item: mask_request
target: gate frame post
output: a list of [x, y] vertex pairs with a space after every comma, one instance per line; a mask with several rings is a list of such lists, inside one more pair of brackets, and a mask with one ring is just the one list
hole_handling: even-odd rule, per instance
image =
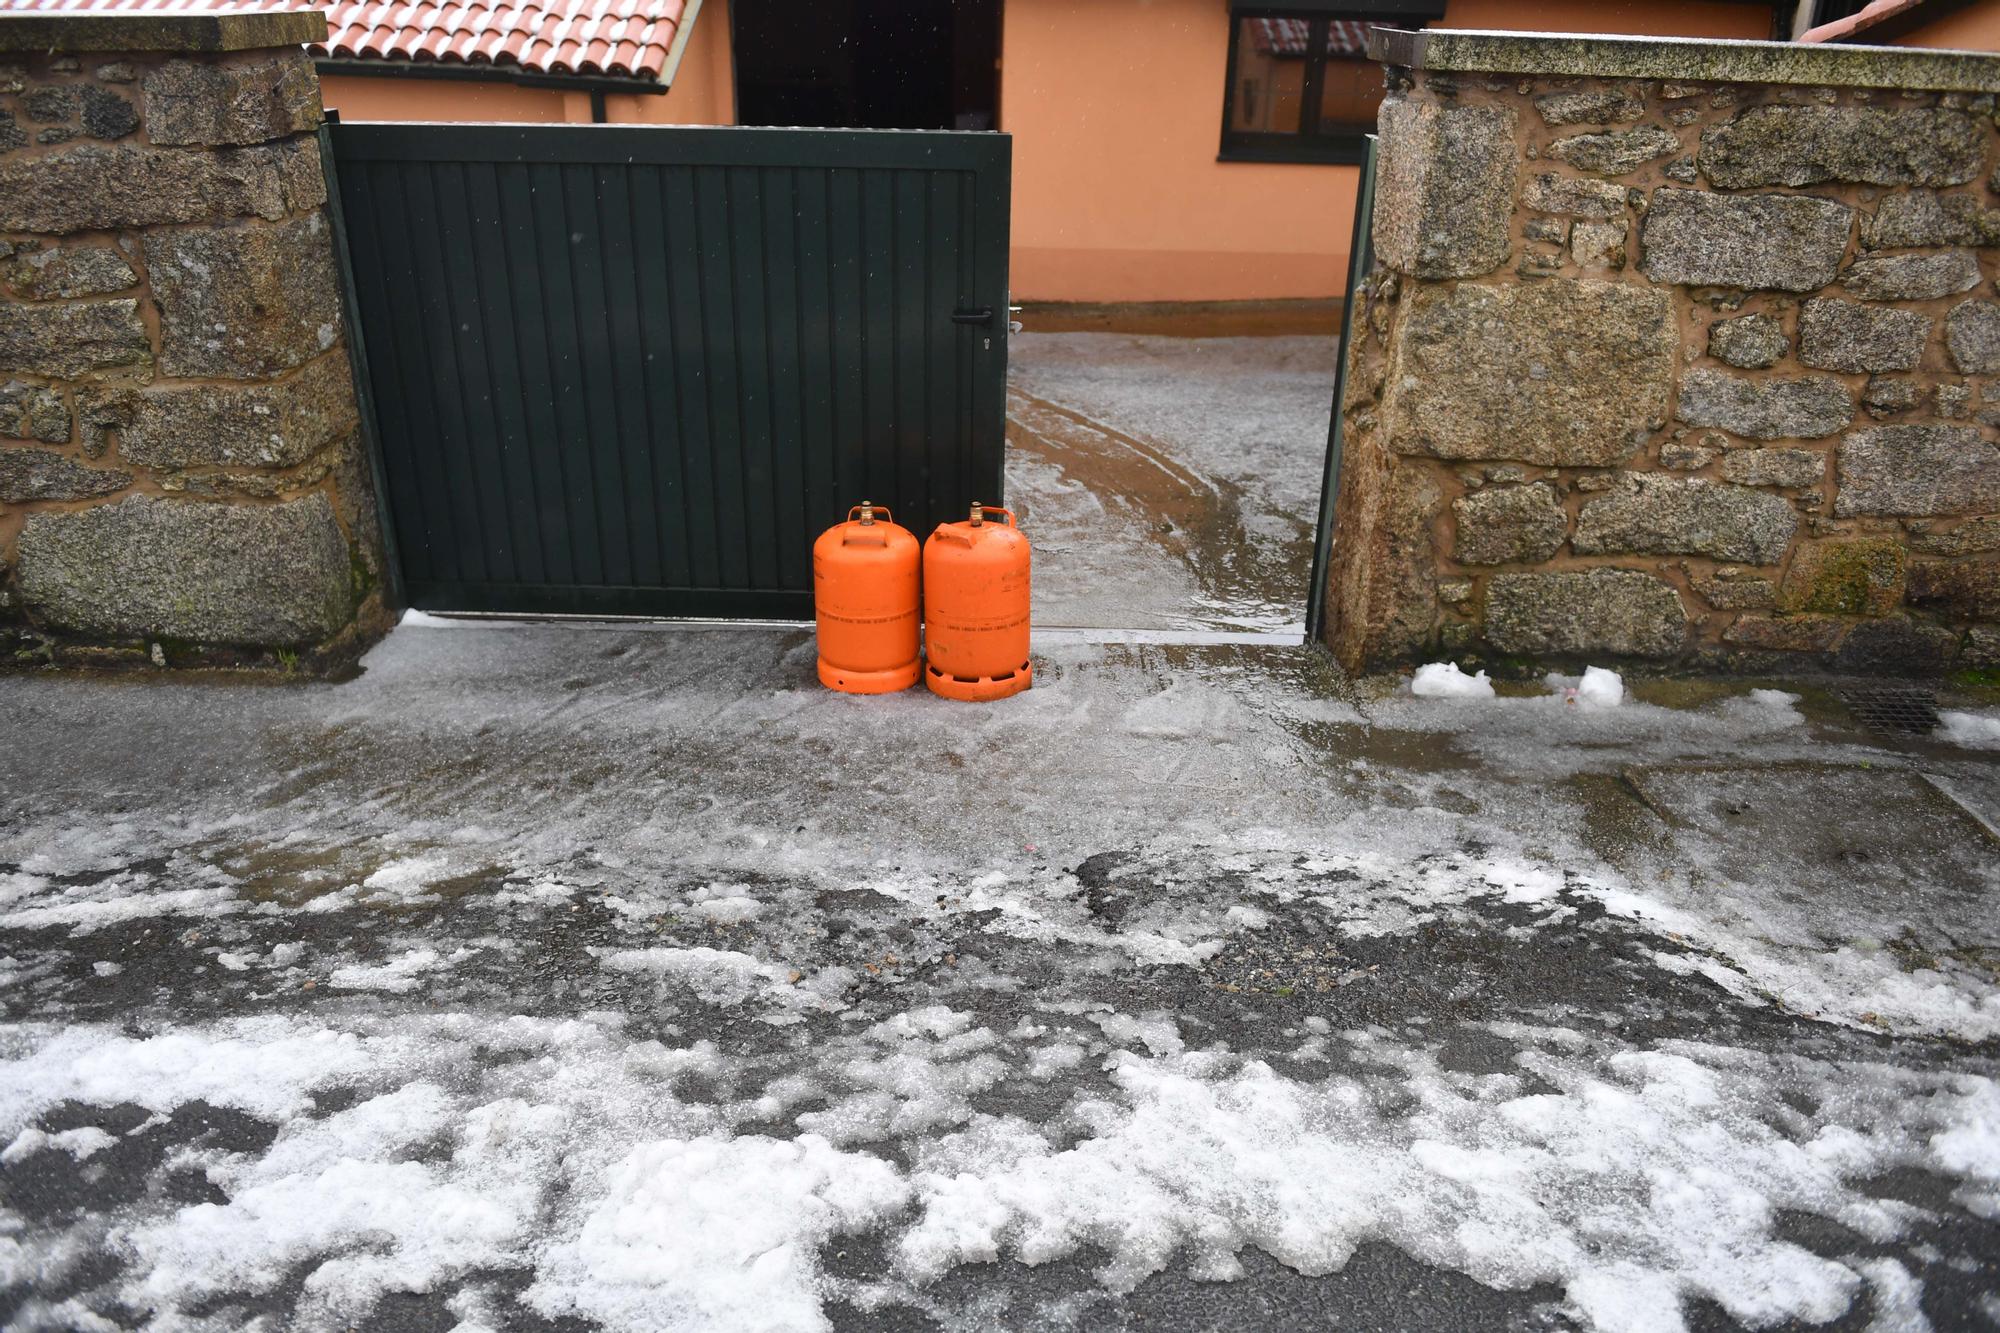
[[374, 501], [382, 553], [384, 582], [383, 597], [385, 611], [398, 612], [406, 607], [399, 547], [389, 509], [387, 482], [379, 441], [375, 399], [367, 358], [345, 218], [331, 137], [339, 124], [338, 110], [328, 109], [316, 135], [322, 171], [326, 184], [327, 208], [343, 303], [348, 314], [346, 345], [359, 412], [359, 431], [374, 487]]
[[1328, 438], [1322, 472], [1322, 488], [1316, 523], [1314, 551], [1310, 571], [1304, 635], [1309, 644], [1322, 640], [1330, 571], [1328, 567], [1336, 513], [1343, 445], [1344, 402], [1358, 286], [1374, 264], [1371, 223], [1376, 179], [1378, 137], [1372, 133], [1365, 136], [1365, 155], [1358, 184], [1345, 297], [1342, 312]]

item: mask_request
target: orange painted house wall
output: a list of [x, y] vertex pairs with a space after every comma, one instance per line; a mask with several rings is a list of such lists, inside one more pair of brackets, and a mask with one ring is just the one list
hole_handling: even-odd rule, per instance
[[438, 80], [325, 74], [320, 78], [324, 105], [337, 110], [345, 121], [441, 121], [560, 122], [566, 119], [563, 96], [559, 90], [527, 88], [505, 83], [464, 80]]
[[[1005, 0], [1000, 127], [1014, 135], [1013, 292], [1019, 299], [1096, 302], [1307, 298], [1343, 295], [1359, 170], [1350, 166], [1221, 162], [1217, 160], [1228, 42], [1228, 6], [1220, 0]], [[1452, 0], [1440, 26], [1769, 38], [1772, 11], [1757, 4], [1570, 0], [1527, 7], [1513, 0]]]
[[[999, 127], [1013, 135], [1012, 286], [1015, 297], [1030, 301], [1159, 302], [1332, 297], [1343, 294], [1359, 171], [1349, 166], [1217, 161], [1229, 24], [1227, 0], [1004, 0]], [[1723, 0], [1571, 0], [1525, 5], [1516, 0], [1451, 0], [1439, 26], [1767, 39], [1773, 22], [1769, 6]], [[510, 85], [328, 75], [323, 81], [327, 101], [350, 120], [589, 121], [588, 94]], [[735, 118], [727, 0], [709, 0], [694, 24], [670, 93], [663, 96], [606, 95], [611, 122], [727, 125]], [[2000, 0], [1982, 0], [1902, 40], [1911, 44], [2000, 49]]]
[[[730, 30], [726, 0], [708, 0], [703, 10], [697, 15], [670, 91], [665, 96], [611, 95], [606, 97], [608, 119], [614, 122], [697, 125], [730, 125], [736, 121]], [[582, 119], [589, 119], [587, 99]]]
[[[1902, 36], [1895, 44], [1938, 48], [1989, 51], [2000, 51], [2000, 0], [1980, 0], [1975, 3]], [[1864, 32], [1861, 41], [1869, 40]]]

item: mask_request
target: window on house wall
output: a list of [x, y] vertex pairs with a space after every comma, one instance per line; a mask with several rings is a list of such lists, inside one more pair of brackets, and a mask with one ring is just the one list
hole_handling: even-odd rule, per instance
[[1436, 9], [1331, 7], [1295, 3], [1233, 6], [1220, 157], [1229, 160], [1355, 163], [1364, 158], [1364, 136], [1373, 131], [1383, 88], [1382, 68], [1367, 58], [1368, 32], [1375, 27], [1417, 28], [1443, 12]]

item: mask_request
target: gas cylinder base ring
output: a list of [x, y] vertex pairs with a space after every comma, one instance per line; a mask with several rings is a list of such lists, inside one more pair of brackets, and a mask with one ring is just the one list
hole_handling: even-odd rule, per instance
[[1032, 687], [1032, 665], [1024, 662], [1018, 670], [1002, 676], [968, 679], [945, 674], [933, 665], [926, 666], [925, 683], [932, 692], [949, 699], [966, 702], [992, 702], [1009, 697]]
[[913, 661], [903, 666], [881, 671], [850, 671], [833, 666], [822, 659], [818, 663], [818, 677], [822, 684], [833, 690], [855, 694], [885, 694], [904, 690], [915, 684], [922, 673], [920, 661]]

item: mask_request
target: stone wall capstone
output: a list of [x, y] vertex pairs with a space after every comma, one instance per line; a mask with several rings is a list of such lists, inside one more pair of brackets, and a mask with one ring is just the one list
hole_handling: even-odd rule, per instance
[[1898, 49], [1378, 30], [1371, 45], [1387, 76], [1372, 232], [1376, 260], [1351, 309], [1344, 456], [1325, 606], [1328, 644], [1350, 670], [1378, 669], [1445, 654], [1522, 667], [1622, 659], [1758, 671], [1812, 667], [1899, 673], [2000, 665], [2000, 56]]
[[322, 119], [317, 77], [302, 45], [325, 36], [319, 13], [0, 16], [0, 667], [61, 663], [344, 667], [382, 627], [381, 561], [316, 132]]

